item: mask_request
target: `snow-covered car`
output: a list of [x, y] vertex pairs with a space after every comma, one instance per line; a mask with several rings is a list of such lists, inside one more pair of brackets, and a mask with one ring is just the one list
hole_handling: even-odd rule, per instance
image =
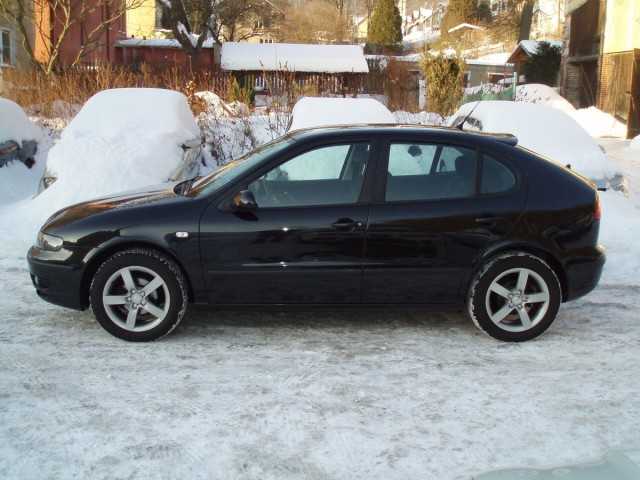
[[377, 124], [391, 124], [396, 123], [394, 116], [383, 103], [371, 98], [329, 98], [303, 97], [294, 106], [287, 131], [336, 125]]
[[463, 104], [449, 121], [449, 126], [459, 125], [464, 121], [463, 129], [494, 133], [507, 133], [518, 137], [518, 145], [570, 168], [594, 181], [600, 187], [615, 186], [619, 183], [620, 173], [596, 142], [574, 119], [561, 110], [538, 104], [504, 101], [480, 101]]
[[39, 193], [55, 184], [60, 196], [67, 195], [66, 201], [59, 197], [59, 203], [69, 204], [99, 195], [106, 195], [170, 181], [179, 181], [196, 176], [199, 172], [201, 157], [201, 135], [185, 96], [177, 91], [146, 88], [126, 88], [101, 91], [89, 99], [62, 133], [60, 141], [49, 151], [46, 168], [39, 185]]
[[12, 101], [4, 98], [0, 98], [0, 168], [13, 161], [19, 161], [25, 164], [30, 169], [35, 163], [35, 155], [37, 151], [37, 140], [38, 136], [36, 128], [19, 105]]

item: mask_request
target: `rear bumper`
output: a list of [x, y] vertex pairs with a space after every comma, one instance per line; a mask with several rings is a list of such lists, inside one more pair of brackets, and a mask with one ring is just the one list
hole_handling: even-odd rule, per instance
[[571, 261], [567, 265], [565, 270], [567, 279], [567, 290], [564, 301], [574, 300], [587, 294], [593, 290], [599, 282], [606, 259], [604, 247], [600, 245], [593, 249], [591, 254]]
[[83, 310], [88, 307], [88, 300], [82, 296], [82, 270], [74, 265], [57, 263], [47, 258], [48, 253], [33, 246], [29, 251], [27, 257], [32, 282], [38, 295], [47, 302], [72, 309]]

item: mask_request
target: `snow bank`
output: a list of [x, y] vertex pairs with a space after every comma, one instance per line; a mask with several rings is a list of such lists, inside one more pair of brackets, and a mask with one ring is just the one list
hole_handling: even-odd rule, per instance
[[573, 118], [593, 137], [606, 137], [625, 138], [627, 131], [626, 125], [616, 119], [615, 117], [592, 106], [588, 108], [575, 110], [572, 114]]
[[0, 142], [4, 142], [9, 140], [13, 140], [20, 143], [25, 140], [37, 140], [39, 137], [39, 132], [36, 126], [32, 123], [19, 105], [10, 100], [0, 97]]
[[611, 115], [592, 106], [584, 109], [575, 109], [568, 101], [558, 94], [554, 88], [541, 84], [528, 84], [518, 86], [516, 92], [516, 101], [541, 104], [555, 108], [566, 113], [575, 119], [592, 137], [599, 138], [606, 137], [625, 138], [626, 134], [626, 126]]
[[292, 112], [292, 122], [289, 130], [335, 125], [370, 124], [385, 124], [396, 123], [394, 116], [383, 104], [376, 100], [369, 98], [330, 98], [302, 97], [295, 105]]
[[277, 43], [254, 44], [245, 42], [226, 42], [222, 44], [221, 55], [221, 66], [223, 70], [232, 71], [276, 71], [285, 69], [289, 71], [306, 72], [345, 73], [350, 72], [368, 73], [369, 69], [361, 47], [357, 45], [312, 45]]
[[175, 91], [156, 89], [131, 89], [107, 90], [98, 93], [89, 100], [62, 133], [60, 141], [49, 152], [47, 163], [48, 172], [59, 179], [36, 199], [40, 207], [52, 211], [74, 203], [101, 196], [160, 183], [167, 180], [183, 160], [182, 144], [201, 135], [184, 95]]
[[629, 146], [630, 149], [639, 150], [640, 152], [640, 135], [638, 136], [636, 136], [631, 142]]
[[[502, 101], [483, 101], [464, 104], [452, 117], [450, 123], [474, 109], [472, 117], [482, 122], [482, 131], [497, 133], [509, 133], [518, 137], [518, 144], [553, 160], [562, 165], [570, 164], [574, 170], [592, 179], [610, 178], [618, 172], [600, 148], [587, 132], [570, 116], [559, 110], [538, 104]], [[465, 128], [470, 129], [469, 123]]]

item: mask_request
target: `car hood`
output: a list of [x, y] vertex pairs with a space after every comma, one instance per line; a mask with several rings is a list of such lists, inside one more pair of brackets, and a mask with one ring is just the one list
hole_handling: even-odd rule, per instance
[[184, 199], [186, 197], [179, 197], [174, 191], [174, 187], [179, 182], [171, 182], [136, 190], [120, 193], [116, 195], [96, 199], [69, 206], [57, 212], [48, 219], [41, 230], [53, 230], [63, 226], [72, 222], [76, 222], [85, 218], [99, 214], [119, 210], [172, 201], [178, 198]]

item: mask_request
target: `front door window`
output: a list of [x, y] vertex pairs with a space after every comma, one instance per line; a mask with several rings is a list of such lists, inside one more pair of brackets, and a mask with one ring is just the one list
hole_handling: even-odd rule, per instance
[[367, 143], [355, 143], [319, 147], [296, 156], [268, 172], [250, 184], [248, 188], [254, 195], [259, 208], [303, 207], [308, 206], [353, 204], [358, 202], [370, 156], [371, 146]]

